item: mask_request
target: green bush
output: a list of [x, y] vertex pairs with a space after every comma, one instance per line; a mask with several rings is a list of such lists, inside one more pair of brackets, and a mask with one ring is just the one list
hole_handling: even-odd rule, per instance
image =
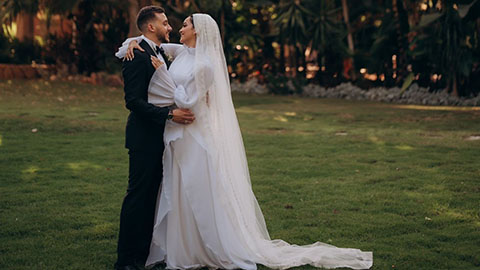
[[41, 61], [41, 49], [38, 44], [31, 40], [23, 41], [22, 42], [17, 39], [11, 39], [6, 36], [4, 32], [0, 32], [0, 63], [25, 64], [30, 64], [34, 61]]
[[284, 95], [303, 94], [303, 87], [308, 83], [307, 79], [300, 77], [296, 77], [292, 78], [288, 77], [283, 74], [278, 74], [266, 73], [266, 85], [270, 93], [280, 95]]
[[288, 78], [282, 74], [272, 74], [270, 73], [266, 75], [266, 81], [267, 81], [266, 85], [269, 90], [270, 93], [282, 95], [288, 95], [293, 94], [293, 90], [289, 88], [288, 83]]

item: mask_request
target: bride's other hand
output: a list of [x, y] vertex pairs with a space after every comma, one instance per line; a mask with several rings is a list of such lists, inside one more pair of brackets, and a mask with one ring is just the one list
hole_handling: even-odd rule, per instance
[[157, 69], [163, 65], [165, 63], [163, 62], [156, 57], [155, 56], [151, 56], [151, 60], [152, 64], [153, 65], [155, 69]]
[[137, 49], [143, 52], [145, 51], [138, 43], [136, 40], [133, 40], [129, 43], [125, 57], [125, 60], [130, 61], [134, 58], [134, 49]]

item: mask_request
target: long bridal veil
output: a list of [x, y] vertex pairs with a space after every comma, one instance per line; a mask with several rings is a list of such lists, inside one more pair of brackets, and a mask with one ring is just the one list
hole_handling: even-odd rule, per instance
[[[236, 231], [245, 242], [249, 252], [255, 262], [271, 268], [282, 269], [308, 264], [318, 267], [330, 268], [345, 267], [356, 269], [369, 269], [373, 264], [372, 252], [363, 252], [357, 249], [345, 248], [339, 248], [319, 242], [305, 246], [291, 245], [282, 240], [271, 240], [267, 230], [263, 215], [252, 190], [246, 155], [240, 129], [232, 101], [230, 83], [220, 33], [216, 23], [208, 14], [194, 14], [193, 18], [195, 30], [197, 35], [194, 72], [197, 91], [208, 92], [207, 100], [208, 108], [206, 113], [209, 125], [204, 128], [209, 130], [208, 147], [212, 152], [215, 172], [218, 176], [219, 197], [228, 212]], [[214, 79], [213, 84], [208, 80], [203, 68], [206, 63], [213, 68]]]

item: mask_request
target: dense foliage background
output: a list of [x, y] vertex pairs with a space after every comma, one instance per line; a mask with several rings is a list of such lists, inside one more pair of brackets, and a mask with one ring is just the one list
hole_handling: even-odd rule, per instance
[[[112, 54], [126, 37], [139, 34], [135, 26], [135, 15], [142, 6], [156, 4], [164, 7], [174, 29], [171, 41], [178, 42], [178, 30], [184, 17], [196, 12], [210, 13], [217, 21], [223, 34], [224, 46], [228, 61], [231, 77], [243, 81], [254, 77], [277, 93], [290, 94], [301, 90], [301, 86], [307, 83], [316, 83], [326, 86], [333, 86], [346, 81], [350, 81], [364, 88], [376, 86], [397, 86], [407, 88], [413, 81], [432, 90], [446, 89], [454, 96], [476, 96], [480, 89], [480, 47], [479, 43], [480, 23], [480, 3], [476, 0], [366, 0], [357, 1], [337, 0], [192, 0], [188, 1], [172, 0], [155, 1], [145, 0], [5, 0], [1, 5], [0, 63], [46, 63], [67, 66], [69, 73], [89, 74], [97, 71], [118, 72], [120, 66]], [[292, 82], [293, 87], [286, 87], [288, 81]]]

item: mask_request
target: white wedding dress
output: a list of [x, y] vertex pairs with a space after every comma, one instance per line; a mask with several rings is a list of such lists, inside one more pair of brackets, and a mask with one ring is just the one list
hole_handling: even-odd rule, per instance
[[[357, 249], [339, 248], [319, 242], [305, 246], [292, 245], [280, 240], [270, 240], [263, 216], [251, 188], [247, 164], [240, 131], [231, 100], [229, 81], [217, 24], [210, 16], [203, 14], [193, 14], [197, 39], [196, 48], [172, 44], [162, 44], [166, 52], [175, 58], [168, 72], [171, 77], [161, 75], [166, 69], [165, 65], [155, 71], [149, 86], [149, 102], [164, 105], [174, 103], [181, 108], [190, 108], [197, 118], [191, 125], [181, 125], [168, 121], [165, 130], [164, 174], [158, 202], [154, 229], [147, 266], [165, 261], [168, 269], [187, 269], [204, 267], [228, 269], [257, 269], [257, 263], [271, 268], [282, 269], [308, 264], [318, 267], [330, 268], [347, 267], [354, 269], [369, 269], [373, 263], [372, 252], [364, 252]], [[124, 57], [129, 38], [116, 56]], [[160, 93], [166, 91], [171, 93], [159, 98]]]

